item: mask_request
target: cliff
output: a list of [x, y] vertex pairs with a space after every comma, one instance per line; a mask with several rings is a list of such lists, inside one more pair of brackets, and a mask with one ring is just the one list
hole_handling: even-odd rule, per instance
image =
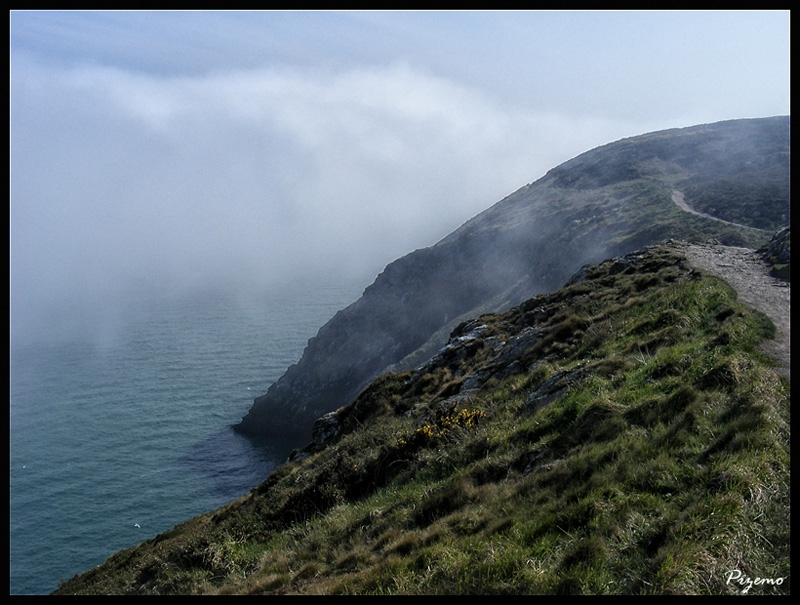
[[[259, 398], [235, 429], [245, 434], [284, 444], [287, 451], [310, 441], [313, 420], [348, 403], [379, 373], [415, 368], [444, 344], [450, 331], [463, 320], [485, 312], [505, 310], [532, 296], [558, 288], [579, 265], [626, 253], [667, 238], [703, 241], [713, 238], [725, 244], [755, 247], [765, 244], [773, 232], [790, 221], [789, 117], [739, 120], [657, 132], [614, 142], [578, 156], [503, 199], [430, 248], [420, 249], [388, 265], [358, 301], [336, 314], [309, 342], [300, 360]], [[694, 213], [675, 203], [676, 191]]]
[[[674, 242], [583, 267], [560, 290], [534, 297], [505, 312], [485, 314], [459, 324], [436, 354], [416, 369], [378, 377], [350, 403], [316, 422], [313, 441], [244, 497], [111, 557], [102, 565], [61, 584], [57, 594], [767, 594], [789, 593], [790, 412], [789, 385], [759, 348], [778, 333], [768, 316], [742, 305], [730, 285], [693, 265], [694, 245]], [[711, 252], [722, 257], [737, 249], [717, 246]]]

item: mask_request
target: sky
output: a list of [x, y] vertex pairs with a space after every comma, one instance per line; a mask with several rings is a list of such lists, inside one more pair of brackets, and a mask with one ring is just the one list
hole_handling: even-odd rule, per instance
[[598, 145], [655, 130], [730, 119], [790, 114], [789, 11], [156, 11], [10, 11], [10, 317], [12, 341], [38, 332], [50, 337], [66, 325], [81, 330], [109, 320], [133, 299], [179, 295], [213, 287], [244, 291], [279, 287], [299, 279], [363, 279], [365, 287], [392, 260], [435, 242], [484, 209], [563, 162]]

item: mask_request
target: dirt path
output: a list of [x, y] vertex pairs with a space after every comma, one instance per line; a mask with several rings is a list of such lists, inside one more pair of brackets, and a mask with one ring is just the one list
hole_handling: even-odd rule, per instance
[[676, 244], [685, 254], [692, 265], [705, 270], [727, 281], [737, 292], [741, 302], [766, 314], [775, 324], [777, 331], [775, 339], [762, 343], [762, 351], [774, 359], [778, 364], [777, 370], [786, 378], [790, 378], [790, 284], [774, 277], [770, 273], [770, 267], [756, 250], [712, 244], [687, 244]]
[[683, 210], [690, 213], [721, 222], [746, 228], [755, 229], [755, 228], [718, 218], [713, 216], [696, 210], [685, 201], [684, 195], [681, 191], [674, 190], [672, 193], [672, 201]]

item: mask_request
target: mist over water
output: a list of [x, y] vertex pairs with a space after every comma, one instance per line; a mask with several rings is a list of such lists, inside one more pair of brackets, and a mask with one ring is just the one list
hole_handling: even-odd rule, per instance
[[316, 328], [358, 296], [364, 285], [357, 281], [324, 280], [276, 291], [252, 291], [248, 297], [213, 291], [153, 303], [119, 319], [111, 339], [78, 338], [12, 345], [10, 375], [10, 588], [12, 594], [39, 594], [54, 591], [59, 581], [97, 565], [116, 551], [152, 537], [196, 515], [210, 511], [242, 495], [265, 478], [289, 453], [280, 444], [254, 443], [229, 428], [248, 411], [253, 401], [297, 359]]
[[580, 118], [511, 111], [480, 91], [402, 64], [381, 68], [353, 68], [330, 74], [311, 70], [266, 68], [181, 77], [149, 74], [91, 64], [54, 68], [15, 52], [11, 73], [11, 176], [10, 237], [12, 338], [51, 338], [63, 330], [92, 330], [103, 339], [124, 313], [150, 299], [176, 296], [211, 287], [231, 291], [277, 286], [298, 276], [314, 280], [318, 275], [376, 276], [389, 262], [417, 248], [431, 245], [490, 204], [570, 157], [621, 134], [638, 134], [643, 125], [605, 118]]
[[494, 202], [579, 153], [610, 141], [657, 130], [735, 118], [789, 114], [789, 11], [446, 11], [232, 11], [11, 11], [10, 32], [10, 247], [12, 339], [50, 340], [59, 334], [92, 331], [107, 339], [131, 305], [211, 287], [237, 291], [274, 286], [298, 275], [376, 276], [393, 259], [433, 243]]

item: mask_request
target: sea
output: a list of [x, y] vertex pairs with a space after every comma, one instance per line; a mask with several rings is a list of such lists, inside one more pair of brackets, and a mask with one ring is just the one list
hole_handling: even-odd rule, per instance
[[49, 341], [10, 342], [10, 594], [50, 594], [60, 582], [100, 564], [117, 551], [141, 543], [197, 515], [209, 512], [247, 493], [287, 458], [288, 452], [269, 443], [255, 443], [231, 430], [250, 408], [254, 400], [299, 359], [307, 342], [336, 312], [358, 299], [367, 283], [356, 278], [306, 281], [245, 294], [214, 291], [147, 301], [116, 324], [114, 333], [101, 339], [77, 336]]

